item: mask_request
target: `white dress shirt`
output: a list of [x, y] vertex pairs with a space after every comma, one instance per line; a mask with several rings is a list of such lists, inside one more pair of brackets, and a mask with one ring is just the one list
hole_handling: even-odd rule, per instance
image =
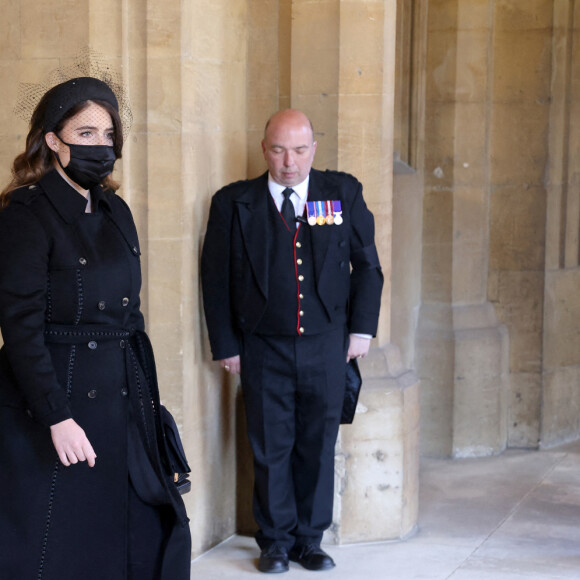
[[[306, 205], [308, 194], [309, 176], [302, 182], [290, 188], [295, 192], [289, 197], [294, 207], [296, 216], [302, 216]], [[286, 189], [286, 187], [275, 182], [269, 173], [268, 178], [268, 184], [269, 190], [278, 210], [280, 212], [284, 199], [282, 192]], [[296, 222], [296, 227], [298, 226], [299, 222]]]

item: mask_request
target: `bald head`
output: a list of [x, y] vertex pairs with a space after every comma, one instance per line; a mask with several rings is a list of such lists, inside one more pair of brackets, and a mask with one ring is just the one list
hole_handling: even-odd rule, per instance
[[306, 115], [300, 111], [293, 109], [287, 109], [274, 114], [267, 122], [262, 143], [262, 148], [269, 171], [274, 181], [286, 187], [292, 187], [302, 182], [307, 178], [313, 162], [317, 144], [314, 140], [312, 124]]

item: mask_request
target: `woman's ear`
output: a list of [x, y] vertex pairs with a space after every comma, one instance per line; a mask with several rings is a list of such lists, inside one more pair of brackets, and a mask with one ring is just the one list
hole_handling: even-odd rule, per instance
[[60, 148], [60, 141], [57, 137], [54, 132], [49, 132], [45, 134], [45, 140], [48, 146], [53, 152], [58, 153]]

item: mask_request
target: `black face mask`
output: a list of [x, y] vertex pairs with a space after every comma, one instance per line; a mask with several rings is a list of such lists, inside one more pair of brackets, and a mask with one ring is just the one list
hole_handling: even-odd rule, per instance
[[59, 138], [62, 142], [70, 148], [70, 159], [67, 166], [64, 168], [57, 153], [58, 162], [65, 173], [71, 180], [79, 185], [84, 189], [88, 189], [101, 183], [106, 176], [112, 173], [116, 159], [116, 155], [112, 146], [102, 145], [78, 145], [66, 143]]

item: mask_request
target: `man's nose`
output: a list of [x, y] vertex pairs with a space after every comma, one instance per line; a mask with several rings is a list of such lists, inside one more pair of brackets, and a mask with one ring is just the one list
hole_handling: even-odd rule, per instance
[[293, 157], [291, 152], [290, 151], [286, 151], [284, 155], [284, 162], [285, 166], [289, 166], [293, 164]]

